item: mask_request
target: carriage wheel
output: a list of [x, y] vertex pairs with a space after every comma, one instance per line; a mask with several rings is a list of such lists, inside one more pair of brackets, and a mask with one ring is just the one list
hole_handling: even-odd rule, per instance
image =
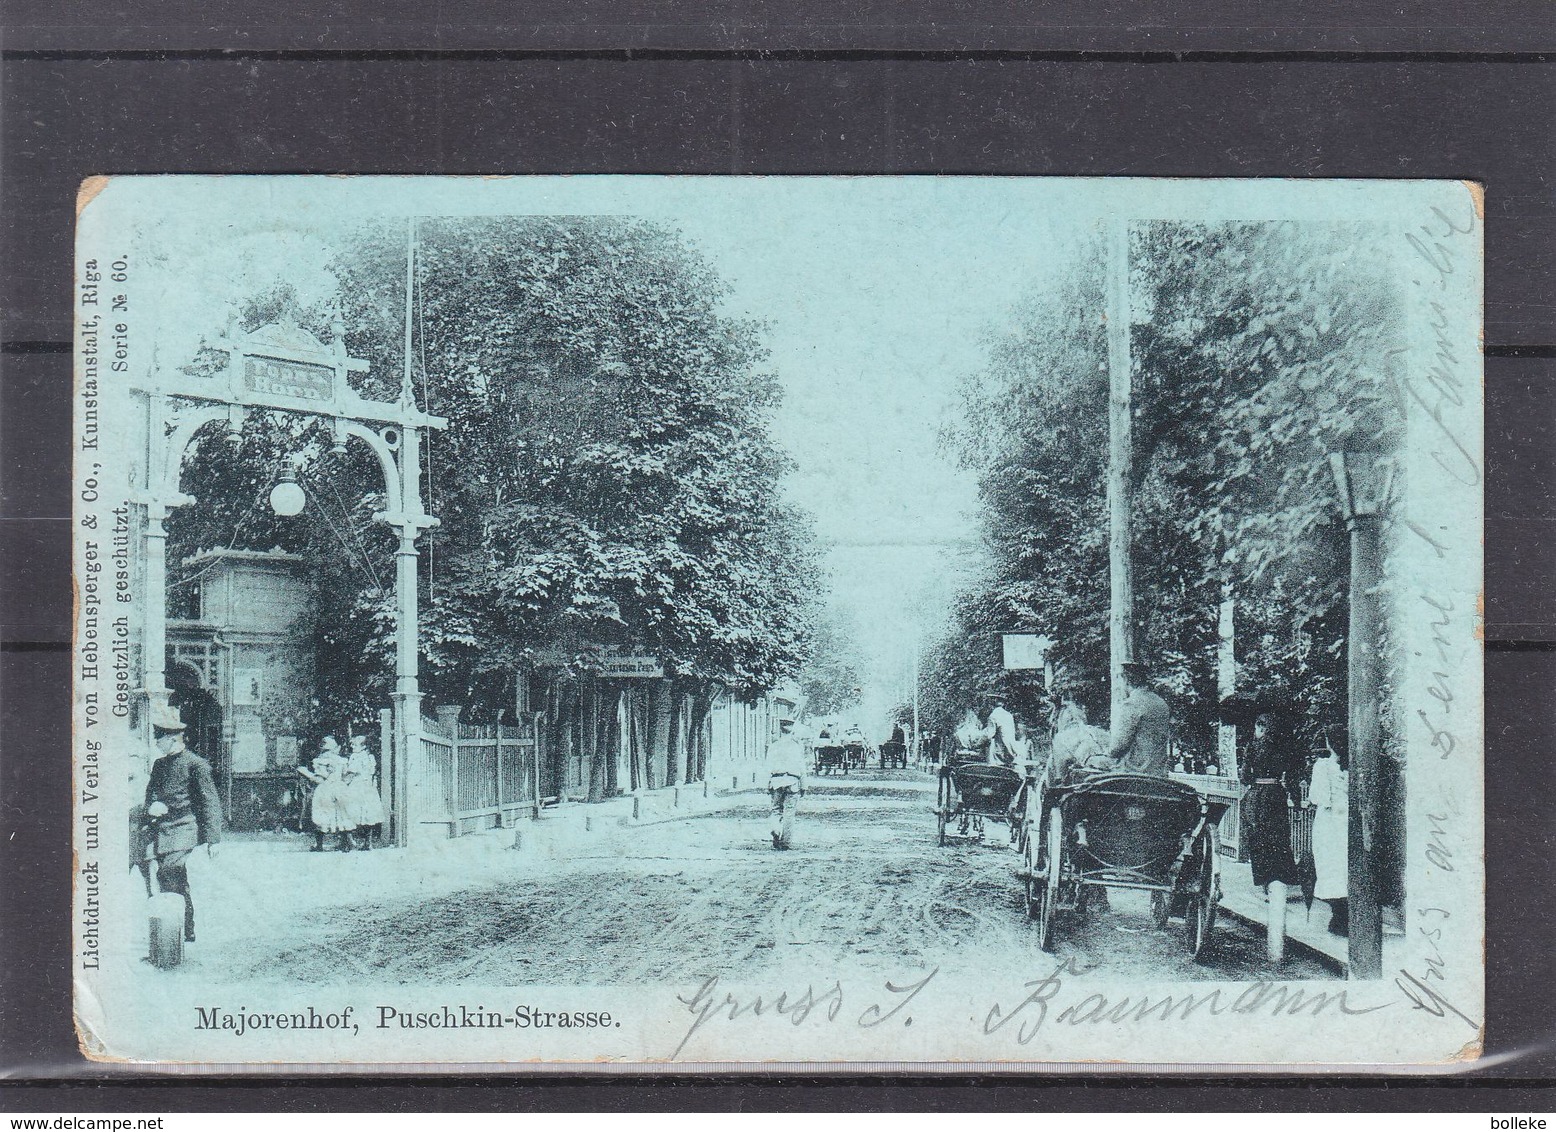
[[1159, 892], [1151, 892], [1151, 911], [1153, 923], [1157, 930], [1166, 930], [1169, 920], [1169, 904], [1166, 894]]
[[1208, 957], [1208, 946], [1214, 915], [1214, 910], [1206, 899], [1197, 896], [1190, 899], [1185, 914], [1187, 940], [1193, 959], [1198, 962], [1204, 962]]
[[1046, 878], [1038, 874], [1037, 846], [1036, 839], [1029, 835], [1023, 837], [1022, 853], [1024, 878], [1024, 895], [1025, 913], [1028, 919], [1040, 919], [1046, 892]]
[[939, 778], [937, 789], [937, 798], [936, 811], [938, 822], [938, 844], [943, 847], [947, 844], [946, 828], [950, 810], [950, 797], [949, 782], [943, 773]]
[[1211, 938], [1216, 916], [1219, 897], [1219, 848], [1217, 830], [1211, 826], [1202, 840], [1199, 873], [1199, 894], [1189, 902], [1185, 917], [1188, 941], [1192, 956], [1196, 962], [1205, 962], [1209, 960]]
[[1060, 878], [1062, 871], [1062, 847], [1063, 843], [1062, 818], [1059, 810], [1056, 806], [1050, 811], [1047, 852], [1047, 874], [1043, 902], [1039, 917], [1039, 948], [1051, 952], [1053, 944], [1053, 926], [1059, 900]]

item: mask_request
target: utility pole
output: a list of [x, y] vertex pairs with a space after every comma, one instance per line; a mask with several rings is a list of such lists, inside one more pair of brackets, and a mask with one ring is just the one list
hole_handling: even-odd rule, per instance
[[[1219, 699], [1224, 702], [1236, 694], [1237, 675], [1235, 645], [1235, 599], [1230, 580], [1222, 582], [1222, 600], [1219, 607], [1218, 622], [1218, 641], [1217, 690]], [[1222, 721], [1218, 727], [1217, 750], [1217, 762], [1221, 775], [1237, 781], [1239, 778], [1236, 725]]]
[[1382, 977], [1381, 928], [1376, 852], [1381, 733], [1378, 707], [1381, 695], [1377, 646], [1380, 633], [1376, 591], [1381, 581], [1379, 537], [1377, 516], [1358, 516], [1351, 524], [1351, 577], [1348, 649], [1348, 702], [1350, 749], [1348, 956], [1348, 967], [1351, 978], [1378, 978]]
[[1391, 475], [1374, 456], [1333, 453], [1329, 457], [1350, 539], [1349, 627], [1347, 635], [1349, 792], [1348, 859], [1348, 976], [1353, 979], [1373, 979], [1382, 977], [1380, 882], [1377, 855], [1381, 743], [1381, 666], [1379, 650], [1382, 627], [1377, 593], [1382, 582], [1381, 509], [1389, 496]]
[[1107, 333], [1109, 380], [1109, 461], [1107, 487], [1110, 527], [1110, 622], [1111, 719], [1117, 721], [1126, 690], [1121, 666], [1135, 658], [1131, 520], [1133, 491], [1132, 385], [1130, 339], [1129, 225], [1125, 219], [1117, 219], [1109, 223], [1107, 261]]
[[919, 755], [920, 717], [920, 645], [915, 637], [912, 653], [913, 673], [912, 696], [912, 735], [909, 741], [909, 759], [916, 762]]

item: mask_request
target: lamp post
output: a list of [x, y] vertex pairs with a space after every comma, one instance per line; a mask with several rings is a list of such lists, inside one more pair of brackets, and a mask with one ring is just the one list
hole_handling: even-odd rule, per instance
[[1331, 453], [1328, 457], [1342, 511], [1350, 536], [1349, 623], [1347, 638], [1348, 679], [1347, 684], [1349, 784], [1348, 865], [1348, 968], [1351, 979], [1381, 978], [1382, 967], [1377, 836], [1380, 826], [1379, 802], [1381, 673], [1378, 592], [1382, 577], [1381, 514], [1392, 484], [1392, 462], [1373, 454]]
[[1107, 261], [1107, 338], [1109, 385], [1109, 454], [1107, 488], [1109, 515], [1110, 607], [1109, 629], [1111, 688], [1110, 719], [1116, 724], [1127, 690], [1122, 665], [1135, 660], [1134, 579], [1132, 552], [1132, 519], [1134, 463], [1130, 306], [1129, 226], [1126, 220], [1116, 220], [1109, 225]]

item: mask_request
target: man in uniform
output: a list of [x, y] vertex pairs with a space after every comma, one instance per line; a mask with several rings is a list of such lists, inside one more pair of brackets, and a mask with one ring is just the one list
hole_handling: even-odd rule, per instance
[[807, 767], [803, 747], [792, 733], [794, 722], [791, 718], [780, 718], [780, 734], [768, 746], [766, 756], [770, 774], [769, 786], [772, 820], [772, 842], [775, 849], [788, 849], [784, 836], [784, 820], [786, 809], [791, 816], [799, 795], [803, 795]]
[[1128, 662], [1121, 666], [1130, 693], [1121, 705], [1113, 724], [1108, 755], [1119, 772], [1166, 777], [1171, 769], [1169, 753], [1170, 715], [1166, 702], [1149, 687], [1149, 669], [1142, 663]]
[[184, 936], [187, 942], [195, 939], [194, 905], [188, 884], [187, 857], [199, 844], [206, 844], [208, 855], [213, 855], [222, 835], [222, 817], [219, 798], [208, 762], [187, 749], [184, 743], [185, 725], [176, 709], [164, 706], [153, 709], [153, 734], [157, 755], [148, 777], [145, 796], [148, 840], [155, 860], [155, 878], [158, 891], [182, 894], [185, 906]]

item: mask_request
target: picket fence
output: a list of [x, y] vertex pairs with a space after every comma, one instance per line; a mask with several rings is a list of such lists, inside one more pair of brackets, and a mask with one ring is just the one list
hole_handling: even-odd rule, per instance
[[529, 716], [519, 724], [467, 724], [458, 721], [458, 709], [440, 709], [437, 718], [422, 717], [421, 757], [412, 768], [409, 785], [415, 822], [426, 831], [441, 826], [443, 836], [459, 836], [498, 826], [511, 826], [521, 817], [533, 812], [536, 802], [536, 775], [542, 754], [537, 716]]

